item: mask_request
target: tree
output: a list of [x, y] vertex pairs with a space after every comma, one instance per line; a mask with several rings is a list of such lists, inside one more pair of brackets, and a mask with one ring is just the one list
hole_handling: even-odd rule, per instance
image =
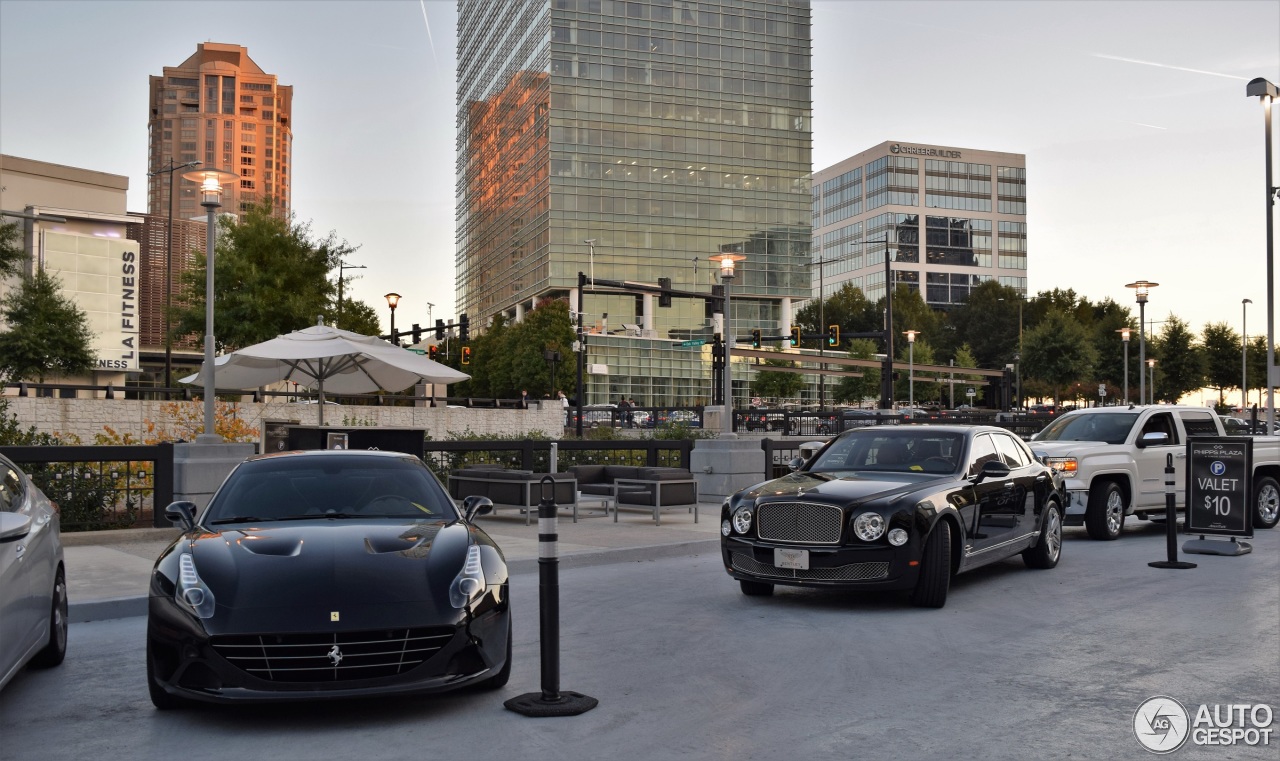
[[1240, 336], [1225, 322], [1207, 323], [1201, 334], [1205, 373], [1205, 380], [1208, 386], [1219, 390], [1219, 407], [1225, 406], [1225, 388], [1238, 388], [1243, 380], [1241, 376], [1242, 347]]
[[[300, 224], [276, 214], [269, 199], [248, 209], [238, 221], [226, 216], [220, 218], [215, 263], [215, 335], [219, 349], [236, 349], [315, 324], [318, 315], [330, 315], [336, 285], [327, 278], [340, 260], [356, 251], [332, 232], [322, 240], [313, 240], [309, 224]], [[183, 274], [184, 299], [174, 310], [174, 334], [203, 336], [205, 324], [205, 259], [198, 253], [196, 266]], [[344, 324], [353, 324], [344, 305]]]
[[[883, 329], [879, 306], [867, 300], [861, 289], [846, 282], [842, 287], [829, 297], [822, 306], [821, 315], [817, 298], [809, 301], [795, 313], [794, 324], [807, 334], [826, 334], [829, 325], [839, 325], [842, 334], [879, 330]], [[808, 348], [817, 348], [815, 342], [801, 343]]]
[[[473, 352], [471, 364], [459, 368], [472, 376], [470, 380], [455, 386], [457, 393], [464, 396], [489, 397], [500, 397], [506, 379], [510, 374], [510, 359], [505, 350], [510, 327], [500, 312], [490, 325], [469, 342]], [[569, 358], [576, 357], [570, 352]]]
[[[550, 387], [550, 366], [545, 356], [545, 351], [559, 351], [563, 360], [575, 357], [571, 349], [576, 334], [569, 318], [567, 301], [558, 299], [544, 302], [525, 314], [523, 320], [510, 327], [505, 338], [504, 354], [509, 360], [503, 375], [499, 376], [495, 395], [507, 398], [519, 397], [521, 390], [528, 390], [530, 399], [554, 398], [558, 390]], [[557, 373], [557, 386], [565, 387], [565, 373]]]
[[[1093, 313], [1091, 333], [1094, 347], [1099, 356], [1094, 375], [1099, 382], [1106, 382], [1110, 386], [1121, 388], [1125, 377], [1125, 345], [1118, 330], [1128, 326], [1136, 337], [1137, 326], [1128, 309], [1108, 298], [1093, 307]], [[1136, 345], [1130, 345], [1130, 376], [1136, 380]]]
[[[850, 367], [846, 370], [857, 372], [860, 371], [861, 375], [857, 377], [847, 375], [842, 377], [833, 389], [833, 398], [840, 403], [861, 404], [864, 399], [878, 397], [880, 393], [881, 370], [863, 367], [859, 368]], [[849, 358], [869, 360], [873, 359], [877, 349], [877, 342], [869, 339], [855, 339], [850, 342], [848, 353]]]
[[[344, 293], [343, 302], [343, 307], [339, 321], [336, 308], [326, 309], [325, 318], [327, 324], [336, 325], [342, 329], [365, 335], [376, 336], [381, 334], [381, 325], [379, 316], [375, 309], [363, 301], [351, 301]], [[215, 324], [215, 333], [220, 331]]]
[[1020, 293], [1015, 289], [990, 280], [972, 289], [966, 302], [948, 313], [948, 322], [953, 328], [954, 340], [963, 345], [968, 345], [976, 361], [974, 367], [996, 367], [1012, 360], [1012, 356], [1017, 350], [1018, 342]]
[[[1247, 381], [1250, 389], [1266, 389], [1266, 365], [1267, 356], [1266, 345], [1266, 335], [1260, 335], [1253, 338], [1249, 343], [1247, 358]], [[1260, 401], [1256, 402], [1261, 408], [1266, 404], [1264, 392]], [[1247, 400], [1245, 406], [1248, 407]]]
[[1155, 398], [1159, 401], [1175, 403], [1183, 396], [1203, 387], [1205, 382], [1204, 357], [1201, 348], [1195, 344], [1195, 337], [1185, 322], [1170, 314], [1159, 337], [1153, 339], [1148, 356], [1157, 358], [1155, 390]]
[[[928, 341], [917, 339], [913, 350], [905, 339], [899, 344], [896, 366], [902, 370], [899, 380], [895, 382], [895, 397], [902, 399], [913, 398], [918, 406], [924, 400], [931, 401], [938, 399], [940, 384], [930, 380], [921, 380], [924, 376], [918, 368], [912, 373], [912, 368], [935, 363], [934, 350]], [[909, 379], [914, 374], [916, 379], [913, 388]]]
[[941, 315], [925, 302], [919, 292], [901, 284], [895, 289], [893, 305], [894, 343], [896, 348], [906, 347], [907, 340], [903, 333], [907, 330], [918, 330], [924, 341], [937, 342], [943, 334], [941, 327], [943, 323]]
[[[955, 376], [955, 380], [968, 382], [957, 392], [964, 403], [973, 405], [985, 397], [985, 386], [980, 375], [966, 374], [961, 373]], [[969, 346], [966, 342], [960, 346], [955, 353], [954, 362], [957, 367], [977, 367], [976, 360]], [[970, 402], [965, 392], [968, 388], [975, 388], [975, 398]], [[948, 398], [949, 402], [957, 393], [953, 392]], [[956, 384], [951, 384], [954, 390]]]
[[[779, 400], [788, 399], [798, 396], [805, 385], [804, 377], [799, 373], [758, 370], [751, 386], [752, 394], [768, 399]], [[762, 366], [783, 367], [798, 367], [795, 362], [780, 360], [771, 359], [765, 360]]]
[[86, 314], [61, 292], [59, 280], [45, 270], [38, 268], [32, 276], [24, 277], [20, 287], [8, 292], [0, 302], [0, 313], [9, 329], [0, 335], [0, 375], [10, 380], [34, 379], [43, 383], [48, 375], [71, 376], [89, 374], [95, 367], [95, 357], [90, 345], [93, 335], [89, 328]]
[[23, 273], [26, 256], [22, 241], [22, 231], [18, 223], [14, 222], [6, 223], [0, 221], [0, 278], [4, 278], [16, 276]]
[[1039, 325], [1024, 334], [1023, 347], [1023, 376], [1043, 381], [1052, 392], [1056, 404], [1061, 398], [1063, 391], [1078, 380], [1092, 378], [1092, 370], [1097, 358], [1097, 354], [1084, 328], [1068, 314], [1056, 308], [1048, 311]]

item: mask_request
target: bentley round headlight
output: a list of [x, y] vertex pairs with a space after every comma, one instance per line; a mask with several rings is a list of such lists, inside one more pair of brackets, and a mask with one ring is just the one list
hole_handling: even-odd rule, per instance
[[732, 521], [734, 530], [741, 534], [745, 534], [750, 530], [752, 519], [752, 511], [750, 507], [741, 507], [732, 515]]
[[900, 528], [896, 528], [889, 531], [887, 538], [891, 545], [900, 546], [906, 543], [909, 537], [906, 530]]
[[730, 521], [726, 519], [722, 521], [721, 532], [723, 536], [729, 536], [732, 530]]
[[854, 520], [854, 533], [863, 541], [873, 541], [881, 537], [885, 530], [885, 522], [882, 516], [874, 512], [864, 512]]

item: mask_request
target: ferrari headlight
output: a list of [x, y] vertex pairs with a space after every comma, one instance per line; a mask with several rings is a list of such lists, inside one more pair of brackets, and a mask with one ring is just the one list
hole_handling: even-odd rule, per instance
[[1049, 467], [1057, 470], [1067, 475], [1073, 475], [1077, 473], [1078, 467], [1078, 461], [1076, 457], [1045, 457], [1043, 461]]
[[735, 511], [732, 517], [732, 522], [734, 530], [740, 534], [745, 534], [750, 530], [752, 521], [752, 509], [748, 506], [744, 506]]
[[207, 619], [213, 617], [215, 610], [215, 604], [214, 595], [200, 577], [196, 569], [193, 557], [190, 553], [182, 553], [179, 558], [179, 576], [175, 593], [175, 597], [179, 603], [190, 610], [198, 617], [202, 619]]
[[880, 538], [885, 532], [885, 520], [880, 514], [873, 512], [864, 512], [857, 517], [854, 522], [854, 532], [861, 540], [870, 542]]
[[464, 608], [477, 597], [484, 593], [486, 589], [486, 584], [482, 566], [480, 549], [478, 545], [473, 544], [468, 547], [466, 558], [462, 569], [450, 587], [450, 602], [456, 608]]

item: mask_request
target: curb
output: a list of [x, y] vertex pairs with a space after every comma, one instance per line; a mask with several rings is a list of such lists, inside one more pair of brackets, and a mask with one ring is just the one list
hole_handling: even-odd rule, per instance
[[176, 527], [168, 528], [137, 528], [79, 532], [66, 532], [60, 534], [62, 546], [105, 546], [162, 540], [171, 540], [183, 533]]
[[[690, 556], [719, 551], [720, 542], [719, 538], [707, 540], [696, 540], [677, 543], [582, 552], [559, 558], [561, 568], [581, 568], [619, 563], [634, 562]], [[112, 598], [82, 602], [69, 601], [68, 618], [69, 623], [82, 623], [145, 616], [148, 608], [148, 597], [141, 596]], [[511, 574], [533, 573], [537, 571], [539, 561], [536, 557], [508, 562], [508, 569]]]

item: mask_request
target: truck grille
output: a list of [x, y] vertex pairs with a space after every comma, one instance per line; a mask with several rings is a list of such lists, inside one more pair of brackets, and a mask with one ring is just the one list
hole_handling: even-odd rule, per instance
[[315, 634], [237, 635], [212, 637], [211, 644], [217, 653], [234, 666], [258, 678], [278, 682], [328, 682], [371, 679], [394, 676], [416, 667], [434, 655], [452, 639], [455, 630], [448, 627], [418, 628]]
[[804, 502], [772, 502], [759, 505], [757, 509], [757, 531], [759, 538], [763, 540], [811, 544], [839, 544], [843, 522], [843, 511], [839, 506]]
[[831, 568], [785, 569], [758, 562], [749, 555], [742, 553], [732, 553], [732, 564], [735, 569], [755, 576], [830, 581], [863, 581], [887, 578], [889, 564], [885, 562], [867, 562], [850, 564]]

